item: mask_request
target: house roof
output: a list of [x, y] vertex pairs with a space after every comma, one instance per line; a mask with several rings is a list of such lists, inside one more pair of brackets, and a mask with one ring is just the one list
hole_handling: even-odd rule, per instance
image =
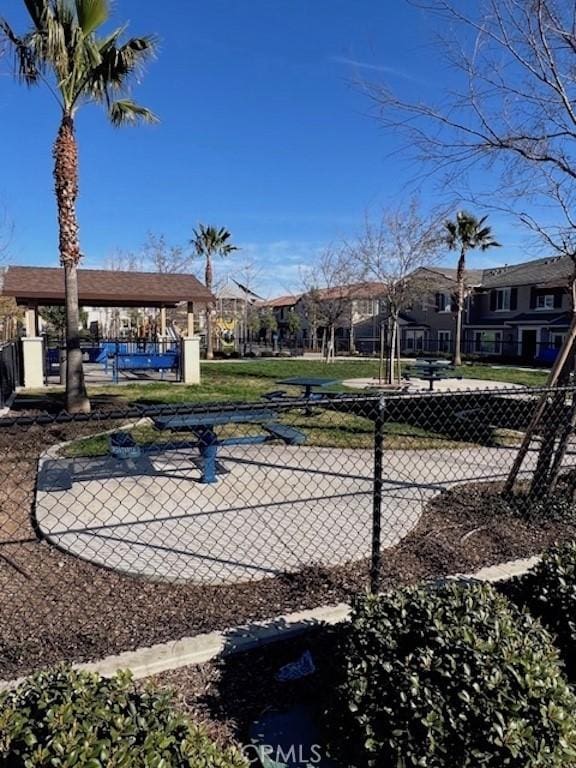
[[302, 296], [302, 294], [290, 294], [288, 295], [284, 295], [273, 299], [257, 302], [257, 306], [262, 307], [275, 308], [279, 308], [291, 306], [294, 306]]
[[373, 299], [381, 297], [386, 291], [386, 286], [384, 283], [372, 281], [364, 281], [344, 286], [339, 286], [332, 288], [328, 288], [318, 289], [317, 294], [320, 300], [327, 300], [342, 298], [347, 298], [351, 300]]
[[[212, 303], [215, 299], [211, 292], [194, 276], [189, 274], [178, 274], [78, 269], [79, 303], [85, 306], [147, 306], [151, 307], [172, 306], [184, 301], [196, 302], [200, 304]], [[0, 295], [14, 297], [19, 305], [60, 305], [64, 303], [64, 270], [59, 268], [9, 266], [5, 271], [0, 289]]]
[[[440, 278], [444, 278], [451, 282], [456, 282], [457, 274], [457, 269], [441, 266], [431, 266], [427, 267], [423, 267], [416, 271], [416, 273], [423, 271], [427, 273], [432, 273]], [[483, 270], [475, 269], [466, 269], [466, 281], [468, 284], [473, 286], [480, 285], [482, 281]]]
[[418, 320], [407, 312], [401, 311], [398, 316], [400, 321], [403, 326], [423, 328], [430, 328], [430, 325], [419, 320]]
[[570, 313], [566, 312], [560, 314], [553, 312], [547, 312], [538, 311], [532, 312], [522, 313], [510, 319], [506, 320], [506, 324], [533, 324], [540, 325], [544, 324], [549, 325], [555, 325], [566, 326], [570, 324]]
[[574, 264], [571, 258], [567, 256], [558, 256], [529, 261], [513, 265], [499, 267], [483, 270], [482, 287], [486, 288], [503, 287], [523, 285], [548, 285], [565, 286], [574, 272]]
[[229, 300], [237, 300], [250, 302], [254, 302], [263, 298], [261, 297], [237, 281], [229, 277], [216, 291], [216, 295], [218, 299]]
[[[487, 289], [525, 285], [544, 286], [566, 286], [574, 271], [574, 262], [567, 256], [557, 256], [528, 261], [512, 265], [505, 265], [483, 270], [477, 269], [466, 269], [466, 281], [469, 286]], [[416, 278], [423, 277], [429, 286], [431, 281], [437, 281], [431, 288], [441, 288], [445, 280], [455, 284], [457, 272], [456, 268], [435, 265], [417, 268], [412, 275]]]

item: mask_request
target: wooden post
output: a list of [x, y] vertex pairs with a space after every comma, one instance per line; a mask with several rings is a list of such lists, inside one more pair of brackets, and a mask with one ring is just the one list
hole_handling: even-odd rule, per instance
[[162, 306], [160, 312], [160, 336], [165, 339], [166, 336], [166, 307]]
[[187, 337], [194, 337], [194, 313], [193, 302], [187, 302]]

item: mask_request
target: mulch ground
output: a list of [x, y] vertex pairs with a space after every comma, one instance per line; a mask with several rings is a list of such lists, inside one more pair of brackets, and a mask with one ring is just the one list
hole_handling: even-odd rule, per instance
[[[349, 600], [354, 592], [367, 588], [369, 566], [365, 561], [346, 568], [309, 568], [300, 572], [246, 584], [207, 587], [182, 584], [152, 583], [103, 569], [59, 551], [36, 538], [31, 516], [38, 455], [51, 444], [106, 428], [106, 423], [22, 427], [0, 431], [0, 679], [8, 679], [59, 661], [89, 661], [118, 652], [271, 617], [288, 612]], [[413, 583], [423, 578], [463, 571], [537, 553], [551, 543], [576, 537], [576, 526], [563, 523], [530, 523], [496, 512], [470, 489], [463, 492], [450, 492], [435, 499], [426, 509], [416, 529], [399, 545], [383, 553], [382, 587]]]
[[[547, 545], [576, 538], [576, 524], [525, 522], [517, 518], [500, 498], [501, 483], [467, 484], [436, 497], [428, 506], [418, 526], [402, 543], [384, 554], [383, 588], [413, 583], [425, 578], [436, 577], [457, 572], [472, 572], [484, 566], [541, 552]], [[223, 745], [247, 743], [251, 723], [267, 710], [286, 710], [297, 704], [315, 702], [320, 685], [316, 674], [298, 681], [282, 683], [276, 681], [275, 674], [283, 665], [298, 659], [305, 650], [310, 650], [317, 666], [329, 673], [330, 652], [323, 628], [319, 627], [299, 637], [271, 644], [258, 650], [217, 659], [213, 662], [170, 671], [150, 678], [151, 683], [173, 692], [176, 705], [196, 722], [202, 723], [213, 738]]]

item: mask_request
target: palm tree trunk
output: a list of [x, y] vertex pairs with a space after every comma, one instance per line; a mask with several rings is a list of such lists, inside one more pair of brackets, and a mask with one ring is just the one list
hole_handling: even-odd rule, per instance
[[78, 191], [78, 154], [73, 119], [65, 114], [62, 119], [53, 151], [55, 188], [58, 212], [60, 261], [64, 268], [66, 319], [66, 347], [67, 351], [66, 374], [66, 408], [69, 413], [90, 412], [90, 405], [86, 391], [80, 346], [77, 266], [81, 256], [78, 238], [78, 226], [76, 212], [76, 202]]
[[461, 349], [462, 327], [464, 304], [464, 288], [465, 266], [465, 248], [462, 247], [460, 256], [457, 267], [457, 310], [455, 336], [453, 363], [456, 366], [460, 366], [462, 362], [461, 357]]
[[[214, 355], [213, 344], [212, 321], [212, 306], [208, 305], [206, 308], [206, 359], [213, 359]], [[210, 292], [212, 289], [212, 283], [213, 277], [211, 257], [210, 254], [206, 254], [205, 277], [205, 284]]]

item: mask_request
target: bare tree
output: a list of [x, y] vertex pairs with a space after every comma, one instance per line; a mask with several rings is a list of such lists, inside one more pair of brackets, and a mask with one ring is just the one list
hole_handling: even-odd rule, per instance
[[12, 243], [14, 228], [13, 223], [4, 207], [0, 206], [0, 264], [4, 264], [7, 263], [10, 253], [10, 247]]
[[243, 355], [248, 351], [252, 352], [252, 344], [254, 331], [257, 335], [260, 329], [260, 319], [257, 310], [253, 307], [256, 296], [255, 291], [258, 281], [262, 274], [262, 270], [252, 259], [248, 259], [237, 271], [238, 280], [236, 282], [239, 288], [243, 292], [242, 317], [242, 339]]
[[[413, 199], [407, 207], [387, 211], [375, 222], [366, 217], [364, 230], [355, 242], [349, 246], [349, 253], [358, 266], [364, 278], [380, 283], [382, 288], [381, 299], [385, 306], [388, 338], [388, 359], [386, 365], [388, 383], [392, 384], [396, 379], [400, 380], [399, 364], [396, 378], [394, 362], [398, 345], [399, 315], [412, 304], [415, 298], [421, 297], [424, 288], [414, 274], [418, 268], [431, 264], [439, 258], [445, 239], [442, 230], [442, 214], [437, 212], [427, 217], [420, 212], [418, 200]], [[384, 346], [381, 342], [381, 357]]]
[[[16, 337], [18, 321], [22, 319], [23, 315], [23, 310], [17, 306], [14, 299], [6, 297], [0, 297], [0, 340], [7, 341]], [[14, 229], [12, 220], [11, 220], [5, 207], [0, 206], [0, 282], [1, 280], [1, 273], [5, 266], [9, 262]], [[0, 48], [0, 56], [2, 52]]]
[[381, 84], [367, 84], [369, 93], [378, 105], [383, 124], [395, 130], [402, 129], [418, 159], [447, 174], [450, 182], [459, 186], [466, 180], [466, 172], [476, 163], [486, 164], [497, 177], [502, 201], [513, 195], [524, 202], [527, 196], [549, 204], [551, 191], [571, 228], [570, 211], [574, 211], [575, 150], [570, 143], [576, 138], [576, 110], [574, 106], [576, 43], [573, 6], [560, 0], [487, 0], [469, 6], [449, 0], [432, 0], [423, 7], [439, 17], [443, 28], [448, 29], [447, 36], [440, 39], [441, 53], [460, 74], [463, 85], [461, 90], [440, 94], [437, 103], [408, 101]]
[[[443, 95], [435, 103], [409, 101], [382, 84], [368, 85], [369, 93], [380, 108], [381, 121], [389, 128], [402, 131], [417, 158], [444, 175], [444, 181], [461, 188], [468, 186], [468, 172], [479, 166], [489, 169], [495, 187], [471, 194], [477, 202], [485, 202], [488, 194], [498, 207], [516, 215], [547, 248], [572, 259], [576, 267], [576, 205], [576, 28], [574, 4], [558, 0], [483, 0], [481, 4], [463, 4], [454, 0], [430, 0], [424, 8], [439, 16], [448, 36], [441, 40], [441, 51], [461, 76], [462, 89]], [[547, 397], [544, 393], [537, 406], [505, 486], [505, 492], [511, 492], [531, 442], [546, 409]], [[547, 381], [550, 386], [558, 384], [573, 357], [576, 339], [576, 310], [572, 310], [572, 323]], [[574, 295], [576, 282], [573, 278], [569, 290]], [[547, 473], [552, 485], [555, 478]]]
[[165, 235], [148, 232], [147, 237], [142, 250], [143, 259], [148, 269], [155, 272], [164, 273], [178, 273], [186, 271], [190, 264], [191, 256], [182, 246], [168, 243]]
[[350, 304], [353, 299], [353, 287], [358, 278], [358, 274], [345, 246], [337, 249], [327, 248], [319, 257], [317, 263], [302, 272], [305, 289], [303, 299], [305, 310], [309, 316], [313, 316], [315, 328], [322, 328], [323, 337], [322, 344], [322, 351], [326, 362], [334, 362], [335, 352], [335, 335], [337, 327], [343, 327], [350, 316]]
[[113, 271], [127, 271], [131, 272], [144, 270], [144, 259], [142, 255], [131, 251], [127, 251], [117, 248], [112, 251], [106, 259], [105, 264], [107, 269]]

